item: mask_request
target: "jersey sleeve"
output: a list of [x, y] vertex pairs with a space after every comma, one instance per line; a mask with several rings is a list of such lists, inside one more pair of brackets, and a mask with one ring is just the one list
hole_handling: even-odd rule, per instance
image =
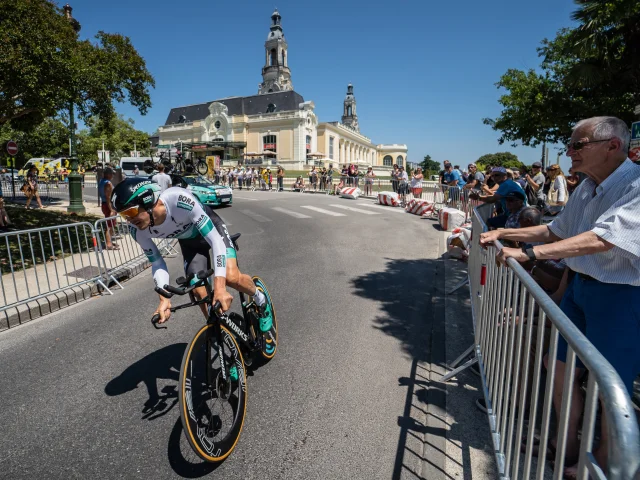
[[198, 200], [194, 198], [195, 202], [194, 208], [190, 211], [191, 221], [196, 227], [200, 234], [207, 242], [211, 247], [213, 251], [214, 265], [214, 277], [226, 277], [226, 259], [227, 253], [226, 246], [223, 239], [210, 218]]
[[142, 248], [152, 266], [152, 273], [155, 284], [161, 288], [170, 283], [170, 278], [166, 264], [160, 252], [152, 239], [148, 229], [143, 230], [139, 230], [133, 226], [129, 226], [130, 230], [132, 236]]

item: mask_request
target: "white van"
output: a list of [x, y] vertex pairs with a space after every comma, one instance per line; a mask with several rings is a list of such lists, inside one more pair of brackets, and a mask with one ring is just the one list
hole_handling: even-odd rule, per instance
[[19, 177], [22, 178], [26, 176], [29, 170], [32, 166], [36, 166], [38, 170], [39, 175], [43, 173], [45, 163], [49, 162], [52, 159], [48, 158], [31, 158], [18, 172]]
[[138, 176], [147, 176], [143, 170], [143, 165], [146, 160], [151, 160], [151, 157], [122, 157], [120, 160], [120, 166], [123, 175], [130, 176], [134, 176], [134, 171], [137, 165], [139, 172]]

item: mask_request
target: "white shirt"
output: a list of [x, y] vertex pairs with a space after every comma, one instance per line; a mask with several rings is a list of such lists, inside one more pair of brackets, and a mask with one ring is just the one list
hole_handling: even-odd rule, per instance
[[160, 187], [162, 192], [171, 187], [172, 181], [171, 182], [171, 177], [165, 173], [158, 173], [152, 177], [152, 181], [157, 182]]
[[598, 186], [592, 179], [586, 178], [575, 190], [564, 209], [549, 226], [550, 231], [562, 239], [573, 237], [585, 232], [591, 231], [614, 246], [610, 251], [564, 259], [567, 266], [573, 270], [590, 276], [602, 282], [640, 286], [640, 167], [627, 159], [608, 177]]

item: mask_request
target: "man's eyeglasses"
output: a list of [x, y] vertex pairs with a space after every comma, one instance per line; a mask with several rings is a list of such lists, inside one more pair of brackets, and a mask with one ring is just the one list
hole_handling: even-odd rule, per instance
[[567, 150], [574, 149], [572, 150], [578, 151], [590, 144], [597, 143], [607, 142], [613, 139], [614, 138], [610, 138], [608, 139], [589, 141], [578, 141], [570, 143], [567, 146]]

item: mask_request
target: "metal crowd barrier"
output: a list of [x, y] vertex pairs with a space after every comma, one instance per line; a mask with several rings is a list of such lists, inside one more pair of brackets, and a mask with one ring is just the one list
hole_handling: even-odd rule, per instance
[[[0, 313], [69, 289], [91, 283], [100, 285], [106, 293], [113, 294], [108, 287], [111, 281], [122, 288], [116, 277], [117, 273], [138, 263], [145, 258], [145, 254], [131, 235], [127, 224], [121, 218], [113, 217], [106, 219], [100, 219], [93, 224], [85, 222], [19, 231], [0, 233]], [[166, 257], [177, 254], [175, 247], [176, 240], [170, 239], [156, 239], [155, 241], [162, 255]], [[107, 250], [106, 235], [110, 225], [113, 231], [112, 242], [118, 245], [118, 250]]]
[[[38, 180], [38, 192], [43, 203], [51, 203], [52, 200], [69, 200], [69, 192], [68, 183], [55, 179], [50, 180]], [[2, 180], [0, 183], [0, 189], [5, 198], [26, 198], [25, 192], [20, 191], [24, 181], [15, 181], [15, 192], [10, 181]], [[83, 182], [83, 201], [90, 203], [95, 203], [98, 201], [97, 190], [97, 183], [93, 180], [88, 180]], [[95, 189], [95, 194], [87, 194], [84, 189]], [[33, 204], [37, 205], [35, 198], [31, 200]]]
[[[477, 362], [479, 366], [495, 455], [500, 479], [535, 478], [539, 480], [545, 478], [546, 453], [551, 440], [557, 440], [553, 479], [563, 478], [571, 400], [575, 378], [576, 356], [585, 366], [588, 376], [579, 444], [578, 479], [632, 480], [640, 471], [640, 437], [636, 415], [625, 386], [612, 366], [586, 338], [517, 261], [508, 258], [507, 266], [495, 264], [495, 255], [502, 247], [500, 242], [484, 251], [479, 244], [480, 233], [487, 230], [486, 223], [493, 209], [493, 205], [484, 205], [473, 210], [473, 231], [468, 268], [475, 339], [474, 345], [453, 362], [452, 367], [457, 367], [472, 352], [475, 357], [443, 377], [445, 381]], [[608, 465], [605, 473], [593, 456], [598, 399], [605, 414], [608, 439]], [[569, 346], [565, 361], [565, 372], [560, 412], [552, 412], [556, 358], [559, 334], [565, 339]], [[555, 413], [557, 435], [552, 433], [551, 414]], [[537, 442], [538, 464], [533, 466], [533, 454]], [[543, 358], [547, 353], [550, 360], [544, 370]]]
[[0, 234], [0, 286], [1, 294], [0, 312], [34, 301], [70, 288], [93, 282], [99, 283], [105, 290], [109, 291], [102, 279], [100, 264], [98, 260], [93, 227], [90, 223], [83, 222], [73, 224], [4, 233]]

